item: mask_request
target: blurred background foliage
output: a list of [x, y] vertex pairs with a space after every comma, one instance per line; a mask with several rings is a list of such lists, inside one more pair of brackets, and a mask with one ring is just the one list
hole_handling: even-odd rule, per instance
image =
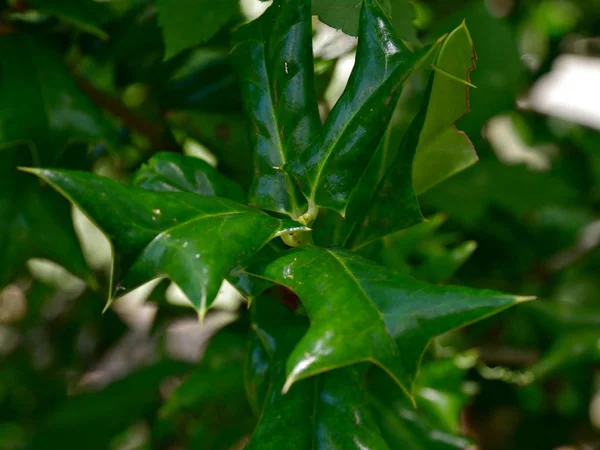
[[[89, 221], [33, 178], [18, 174], [16, 166], [41, 165], [85, 169], [126, 181], [156, 151], [171, 151], [201, 157], [247, 187], [252, 175], [251, 153], [236, 79], [229, 62], [231, 29], [260, 13], [267, 5], [256, 0], [181, 0], [175, 9], [168, 0], [0, 0], [0, 449], [117, 449], [242, 448], [256, 421], [242, 388], [248, 317], [237, 293], [229, 285], [222, 288], [220, 306], [210, 313], [201, 329], [176, 288], [163, 283], [142, 287], [102, 315], [111, 248]], [[421, 196], [424, 211], [430, 221], [391, 236], [382, 247], [367, 250], [388, 266], [403, 268], [417, 278], [536, 295], [540, 299], [435, 341], [419, 378], [417, 415], [404, 398], [392, 402], [402, 422], [387, 415], [385, 377], [370, 377], [375, 409], [387, 437], [410, 449], [465, 448], [475, 440], [482, 449], [600, 449], [600, 442], [600, 275], [600, 0], [413, 0], [412, 7], [404, 1], [390, 0], [389, 7], [399, 34], [415, 47], [428, 42], [466, 20], [478, 53], [477, 70], [472, 73], [471, 112], [458, 123], [474, 142], [480, 162]], [[315, 0], [315, 55], [321, 114], [326, 115], [338, 97], [352, 68], [355, 39], [324, 24], [355, 33], [354, 1], [340, 1], [334, 15], [331, 0]], [[418, 107], [426, 78], [415, 76], [399, 103], [391, 139], [399, 141]]]

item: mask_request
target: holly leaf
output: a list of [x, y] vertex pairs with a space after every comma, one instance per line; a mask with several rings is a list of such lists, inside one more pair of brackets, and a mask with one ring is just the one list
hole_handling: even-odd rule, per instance
[[114, 129], [96, 106], [80, 91], [68, 72], [61, 55], [48, 40], [33, 34], [6, 34], [0, 36], [0, 53], [2, 57], [0, 64], [0, 98], [12, 107], [0, 109], [0, 149], [20, 144], [28, 144], [32, 150], [34, 164], [52, 164], [59, 158], [67, 144], [82, 142], [90, 143], [115, 142], [117, 138]]
[[[313, 0], [312, 4], [313, 14], [318, 15], [320, 20], [326, 24], [336, 29], [340, 29], [351, 36], [357, 36], [359, 31], [359, 14], [362, 0]], [[413, 42], [416, 42], [416, 31], [413, 22], [415, 14], [413, 5], [407, 0], [379, 0], [378, 2], [390, 20], [399, 36], [403, 39]]]
[[381, 181], [371, 209], [352, 239], [354, 249], [370, 244], [375, 240], [422, 222], [423, 218], [417, 196], [434, 185], [469, 166], [478, 160], [468, 136], [456, 128], [455, 122], [468, 111], [468, 87], [469, 74], [474, 68], [475, 51], [466, 25], [462, 22], [443, 42], [434, 63], [437, 70], [432, 73], [419, 111], [407, 130], [395, 159]]
[[318, 136], [321, 125], [319, 117], [315, 87], [312, 48], [312, 34], [310, 0], [282, 0], [275, 3], [258, 19], [240, 29], [236, 35], [233, 59], [240, 78], [245, 111], [251, 125], [250, 137], [254, 150], [255, 177], [249, 192], [249, 203], [263, 209], [287, 214], [294, 218], [300, 216], [306, 209], [304, 200], [291, 179], [282, 169], [287, 162], [307, 152], [312, 141]]
[[355, 65], [347, 85], [339, 100], [329, 115], [323, 129], [322, 137], [298, 158], [291, 161], [285, 169], [295, 176], [309, 202], [309, 212], [314, 216], [317, 206], [333, 209], [344, 216], [350, 195], [363, 174], [384, 134], [406, 80], [422, 64], [429, 52], [428, 48], [421, 49], [414, 54], [398, 39], [387, 18], [376, 0], [364, 0], [361, 12], [359, 37]]
[[470, 110], [469, 99], [470, 74], [475, 68], [476, 55], [472, 39], [465, 22], [464, 22], [450, 34], [443, 44], [435, 64], [436, 72], [433, 77], [428, 103], [414, 158], [412, 176], [415, 192], [419, 195], [444, 180], [474, 164], [478, 158], [472, 143], [466, 134], [456, 128], [456, 122]]
[[213, 167], [199, 158], [189, 157], [175, 153], [162, 152], [156, 154], [138, 170], [132, 180], [132, 185], [140, 188], [157, 192], [188, 192], [206, 196], [215, 196], [228, 198], [240, 202], [244, 200], [244, 193], [238, 184], [224, 176]]
[[156, 5], [159, 25], [162, 29], [166, 48], [165, 55], [165, 60], [169, 59], [184, 50], [207, 41], [228, 21], [233, 18], [239, 8], [237, 0], [221, 0], [217, 2], [209, 0], [189, 0], [174, 2], [167, 0], [157, 0]]
[[124, 185], [108, 178], [76, 171], [41, 169], [25, 169], [46, 181], [89, 216], [104, 232], [113, 245], [114, 251], [110, 298], [107, 307], [114, 300], [148, 281], [158, 278], [167, 278], [176, 283], [188, 297], [202, 319], [216, 296], [223, 280], [232, 269], [245, 261], [275, 237], [287, 232], [308, 229], [288, 220], [275, 218], [257, 210], [227, 199], [180, 192], [157, 193]]
[[297, 381], [337, 368], [363, 362], [372, 362], [384, 369], [408, 395], [412, 396], [413, 383], [423, 354], [432, 338], [451, 330], [485, 318], [532, 297], [518, 297], [487, 290], [478, 290], [462, 287], [432, 285], [416, 281], [408, 276], [390, 270], [356, 255], [342, 251], [311, 247], [303, 247], [282, 253], [277, 259], [258, 267], [250, 267], [248, 271], [291, 289], [298, 295], [311, 320], [311, 327], [291, 353], [286, 364], [287, 379], [284, 388], [285, 392]]
[[[160, 153], [153, 156], [133, 177], [132, 184], [137, 187], [156, 192], [186, 192], [209, 196], [219, 196], [242, 202], [244, 195], [242, 189], [236, 183], [224, 176], [210, 165], [200, 159], [173, 153]], [[239, 270], [243, 268], [239, 265], [232, 270], [227, 279], [243, 297], [250, 301], [273, 284], [266, 280], [254, 277]], [[278, 250], [272, 241], [259, 252], [256, 258], [272, 257]]]
[[246, 448], [251, 449], [305, 449], [312, 448], [389, 450], [380, 434], [371, 412], [366, 391], [356, 388], [363, 382], [365, 367], [352, 367], [333, 371], [299, 383], [286, 395], [281, 394], [285, 379], [285, 362], [290, 352], [306, 330], [308, 325], [306, 319], [296, 315], [269, 297], [264, 296], [253, 302], [250, 360], [247, 370], [247, 386], [257, 386], [264, 396], [259, 401], [262, 411], [256, 428]]

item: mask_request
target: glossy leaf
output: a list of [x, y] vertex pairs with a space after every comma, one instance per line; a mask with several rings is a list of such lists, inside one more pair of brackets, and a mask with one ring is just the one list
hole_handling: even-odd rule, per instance
[[199, 158], [187, 157], [180, 154], [163, 152], [156, 154], [137, 172], [132, 181], [132, 185], [140, 188], [157, 192], [188, 192], [206, 196], [214, 196], [223, 197], [242, 202], [244, 197], [241, 187], [220, 173], [213, 167]]
[[396, 36], [387, 18], [375, 0], [365, 0], [361, 11], [360, 30], [355, 65], [347, 85], [339, 100], [327, 118], [320, 141], [313, 143], [310, 149], [289, 164], [287, 170], [295, 176], [309, 202], [309, 210], [314, 216], [316, 205], [333, 209], [344, 215], [351, 194], [371, 159], [385, 132], [405, 82], [424, 60], [429, 51], [426, 47], [413, 54]]
[[174, 3], [168, 0], [157, 0], [157, 6], [159, 25], [162, 29], [166, 47], [165, 59], [171, 58], [183, 50], [207, 41], [228, 21], [238, 12], [238, 0], [221, 0], [217, 2], [209, 0], [187, 0]]
[[202, 318], [215, 297], [224, 278], [233, 268], [242, 263], [278, 235], [303, 228], [284, 220], [271, 217], [259, 211], [226, 199], [179, 192], [167, 193], [157, 193], [127, 186], [107, 178], [82, 172], [42, 169], [27, 169], [49, 183], [97, 223], [112, 243], [115, 251], [110, 302], [152, 279], [166, 277], [176, 283], [188, 297]]
[[448, 73], [432, 72], [420, 110], [408, 128], [396, 157], [380, 183], [374, 203], [360, 229], [356, 231], [353, 240], [353, 247], [363, 247], [377, 239], [422, 222], [423, 218], [417, 198], [418, 194], [476, 161], [477, 157], [467, 136], [457, 130], [454, 124], [468, 109], [468, 88], [447, 74], [465, 74], [459, 80], [463, 79], [473, 68], [474, 49], [467, 29], [464, 22], [444, 40], [437, 56], [434, 60], [435, 65]]
[[275, 3], [258, 19], [240, 29], [237, 34], [233, 57], [241, 81], [242, 93], [246, 114], [251, 124], [250, 138], [254, 149], [255, 178], [250, 189], [249, 200], [251, 204], [264, 209], [287, 214], [294, 218], [305, 212], [305, 203], [292, 180], [282, 169], [287, 162], [305, 153], [313, 141], [317, 139], [321, 125], [318, 113], [313, 66], [310, 0], [282, 0]]
[[[328, 223], [326, 227], [333, 229], [337, 236], [329, 242], [333, 245], [352, 246], [363, 237], [357, 238], [353, 235], [361, 235], [360, 227], [372, 227], [377, 225], [375, 218], [367, 217], [367, 213], [372, 209], [374, 201], [382, 201], [375, 197], [385, 175], [391, 176], [391, 164], [395, 162], [399, 167], [398, 171], [406, 170], [406, 165], [412, 163], [412, 153], [408, 153], [408, 158], [405, 164], [401, 164], [402, 155], [405, 150], [407, 138], [400, 149], [394, 148], [392, 137], [396, 132], [393, 121], [388, 127], [384, 135], [363, 174], [350, 195], [347, 206], [346, 217], [337, 225]], [[389, 202], [393, 202], [392, 211], [385, 210], [384, 221], [391, 221], [398, 224], [412, 224], [422, 219], [418, 205], [412, 189], [411, 178], [400, 173], [400, 181], [404, 179], [408, 189], [399, 189]], [[444, 39], [440, 39], [425, 53], [420, 64], [425, 67], [434, 62], [439, 52]], [[385, 209], [380, 206], [375, 209]], [[398, 179], [394, 179], [397, 184]]]
[[[158, 192], [185, 192], [208, 196], [219, 196], [242, 202], [244, 196], [241, 187], [224, 176], [207, 163], [197, 158], [189, 157], [173, 153], [159, 153], [151, 158], [134, 176], [132, 184], [143, 189]], [[249, 302], [273, 284], [266, 280], [250, 276], [249, 274], [241, 272], [242, 267], [238, 265], [231, 272], [227, 279]], [[255, 256], [260, 259], [274, 255], [280, 250], [272, 241]]]
[[364, 367], [343, 368], [299, 383], [284, 396], [281, 391], [285, 381], [285, 363], [287, 356], [307, 328], [306, 319], [295, 315], [273, 299], [266, 296], [258, 299], [253, 305], [252, 332], [256, 337], [250, 350], [252, 357], [247, 376], [251, 383], [260, 380], [266, 390], [263, 409], [259, 422], [246, 449], [278, 449], [303, 450], [308, 448], [327, 450], [365, 449], [388, 450], [387, 446], [380, 435], [369, 408], [366, 393], [357, 387], [364, 377]]
[[291, 353], [286, 366], [287, 373], [286, 390], [296, 381], [336, 368], [367, 361], [375, 363], [386, 371], [410, 396], [415, 376], [423, 353], [433, 337], [484, 318], [530, 298], [518, 297], [487, 290], [478, 290], [460, 287], [428, 285], [349, 253], [313, 247], [304, 247], [286, 252], [270, 263], [248, 269], [252, 273], [288, 287], [297, 293], [311, 320], [311, 327]]
[[[328, 25], [336, 29], [340, 29], [346, 33], [353, 36], [357, 36], [359, 31], [359, 16], [361, 0], [313, 0], [313, 13], [319, 16], [319, 19]], [[388, 16], [400, 38], [415, 42], [416, 40], [416, 30], [412, 23], [414, 16], [413, 5], [407, 0], [379, 0], [379, 4]]]
[[112, 142], [116, 139], [114, 130], [94, 104], [80, 92], [75, 82], [69, 74], [61, 56], [47, 39], [31, 34], [0, 34], [0, 53], [2, 57], [0, 64], [0, 98], [12, 107], [0, 109], [0, 149], [19, 144], [27, 144], [32, 148], [34, 164], [53, 164], [67, 145], [77, 142]]
[[470, 110], [469, 103], [469, 86], [460, 81], [470, 82], [470, 72], [475, 69], [476, 54], [471, 36], [464, 22], [453, 31], [445, 41], [435, 64], [439, 71], [434, 75], [427, 107], [414, 158], [412, 176], [416, 193], [421, 194], [440, 182], [474, 164], [478, 159], [472, 144], [466, 134], [456, 128], [455, 123]]

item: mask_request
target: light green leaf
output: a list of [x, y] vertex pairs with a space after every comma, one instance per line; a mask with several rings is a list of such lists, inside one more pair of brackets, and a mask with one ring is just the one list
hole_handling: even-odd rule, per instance
[[77, 206], [104, 231], [114, 247], [114, 255], [110, 302], [152, 279], [167, 278], [176, 283], [188, 297], [202, 318], [213, 301], [223, 280], [232, 269], [245, 261], [275, 237], [287, 232], [306, 229], [292, 222], [272, 217], [257, 210], [227, 199], [180, 192], [157, 193], [127, 186], [113, 180], [83, 172], [41, 169], [26, 169], [46, 181]]
[[445, 41], [435, 64], [438, 70], [433, 77], [429, 101], [414, 158], [412, 175], [415, 192], [419, 195], [440, 182], [474, 164], [478, 159], [471, 142], [465, 133], [456, 128], [455, 123], [469, 111], [469, 92], [470, 72], [475, 69], [476, 55], [471, 37], [464, 21], [460, 26], [453, 31]]
[[487, 290], [478, 290], [462, 287], [432, 285], [416, 281], [409, 277], [390, 270], [350, 253], [313, 247], [304, 247], [285, 252], [272, 262], [247, 269], [252, 273], [288, 287], [298, 295], [310, 318], [311, 327], [291, 353], [287, 363], [287, 378], [285, 390], [297, 381], [329, 370], [362, 362], [373, 362], [385, 370], [408, 395], [412, 396], [413, 382], [424, 351], [433, 337], [492, 315], [532, 297], [518, 297]]

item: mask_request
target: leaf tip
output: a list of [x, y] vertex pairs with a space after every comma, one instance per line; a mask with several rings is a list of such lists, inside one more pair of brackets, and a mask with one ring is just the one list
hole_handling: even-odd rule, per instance
[[114, 299], [112, 297], [110, 298], [109, 298], [104, 307], [101, 314], [104, 315], [113, 303]]
[[40, 169], [32, 167], [18, 166], [17, 165], [17, 169], [20, 171], [33, 174], [39, 176], [40, 170]]
[[516, 303], [523, 303], [532, 301], [537, 299], [537, 297], [535, 296], [515, 296], [513, 297]]
[[284, 384], [281, 392], [282, 394], [283, 395], [288, 394], [287, 393], [296, 380], [293, 373], [291, 375], [287, 377]]
[[199, 325], [202, 326], [204, 323], [205, 318], [207, 313], [206, 308], [201, 308], [203, 307], [196, 309], [196, 311], [198, 318]]

